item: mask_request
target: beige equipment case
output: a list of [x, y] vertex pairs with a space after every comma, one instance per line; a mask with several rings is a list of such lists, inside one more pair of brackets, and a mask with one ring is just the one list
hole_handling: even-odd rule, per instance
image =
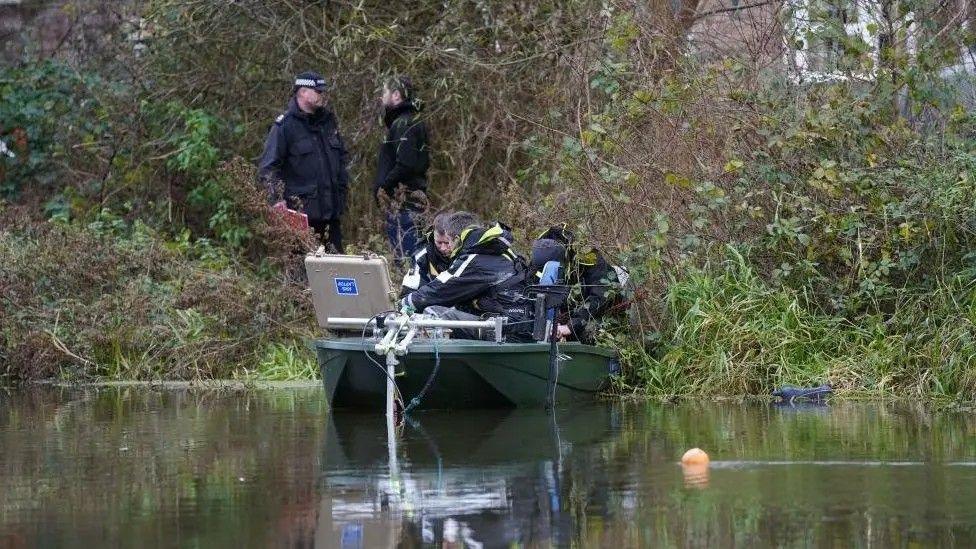
[[394, 309], [395, 295], [393, 291], [387, 262], [384, 257], [373, 255], [341, 255], [325, 254], [320, 250], [306, 256], [305, 265], [309, 286], [311, 290], [317, 322], [319, 326], [325, 328], [329, 317], [345, 317], [368, 318]]

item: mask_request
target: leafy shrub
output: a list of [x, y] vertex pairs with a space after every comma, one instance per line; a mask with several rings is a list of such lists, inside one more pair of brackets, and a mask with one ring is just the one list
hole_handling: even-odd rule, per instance
[[37, 224], [16, 211], [6, 212], [0, 235], [0, 315], [4, 320], [0, 334], [1, 375], [21, 379], [105, 376], [114, 379], [184, 379], [229, 377], [264, 360], [266, 348], [275, 342], [313, 336], [312, 315], [307, 294], [278, 274], [298, 263], [294, 251], [307, 237], [294, 234], [283, 222], [267, 216], [260, 191], [251, 187], [250, 195], [242, 191], [241, 203], [250, 203], [257, 214], [251, 224], [265, 248], [253, 248], [252, 253], [263, 254], [261, 262], [250, 262], [238, 253], [231, 253], [202, 239], [179, 238], [173, 241], [140, 221], [130, 223], [106, 209], [87, 226], [66, 222]]
[[0, 155], [0, 197], [13, 198], [28, 188], [33, 195], [49, 199], [62, 189], [60, 178], [91, 166], [91, 151], [105, 148], [105, 140], [110, 138], [103, 105], [92, 89], [100, 88], [104, 94], [113, 90], [94, 74], [80, 74], [51, 59], [22, 67], [0, 67], [0, 137], [16, 157]]

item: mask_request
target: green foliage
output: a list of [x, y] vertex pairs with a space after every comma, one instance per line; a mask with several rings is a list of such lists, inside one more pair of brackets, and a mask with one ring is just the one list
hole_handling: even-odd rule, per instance
[[247, 261], [201, 239], [192, 241], [185, 235], [172, 243], [140, 221], [130, 223], [106, 209], [89, 226], [53, 224], [32, 225], [16, 217], [0, 231], [0, 287], [5, 288], [0, 301], [0, 314], [5, 320], [0, 331], [0, 355], [6, 357], [0, 375], [21, 379], [56, 377], [72, 379], [102, 376], [112, 379], [174, 379], [227, 378], [261, 360], [279, 376], [309, 374], [307, 356], [295, 354], [287, 361], [267, 354], [276, 342], [289, 341], [313, 336], [311, 304], [299, 288], [257, 275]]
[[90, 89], [107, 85], [94, 74], [80, 74], [53, 60], [46, 60], [24, 67], [0, 66], [0, 137], [16, 156], [12, 158], [0, 154], [0, 197], [12, 198], [29, 187], [33, 193], [55, 193], [59, 185], [58, 177], [64, 173], [60, 164], [65, 156], [100, 148], [100, 142], [108, 137], [109, 126], [104, 119], [104, 109]]
[[[749, 71], [741, 58], [680, 57], [661, 70], [661, 57], [619, 47], [627, 17], [611, 17], [600, 58], [587, 73], [592, 94], [573, 131], [552, 131], [548, 158], [543, 152], [546, 139], [534, 133], [522, 145], [534, 152], [531, 164], [518, 173], [521, 188], [558, 180], [555, 193], [540, 199], [550, 220], [568, 220], [571, 229], [590, 238], [632, 271], [630, 297], [635, 306], [632, 334], [609, 336], [625, 360], [626, 385], [661, 394], [766, 393], [773, 385], [831, 382], [843, 390], [881, 394], [897, 391], [950, 396], [971, 394], [972, 378], [964, 373], [971, 358], [969, 313], [971, 254], [976, 234], [974, 139], [970, 117], [972, 77], [944, 77], [942, 71], [953, 58], [944, 45], [924, 33], [947, 23], [930, 5], [917, 7], [933, 19], [919, 24], [916, 52], [906, 50], [907, 13], [893, 14], [894, 46], [874, 58], [863, 37], [850, 35], [831, 12], [812, 7], [800, 22], [806, 43], [832, 44], [831, 79], [798, 85], [778, 73]], [[510, 208], [514, 217], [533, 217], [536, 195]]]
[[231, 247], [239, 249], [245, 246], [253, 234], [245, 220], [241, 218], [242, 210], [234, 194], [236, 181], [231, 181], [218, 170], [222, 152], [218, 146], [218, 137], [231, 133], [230, 128], [215, 116], [202, 109], [189, 108], [176, 101], [171, 101], [157, 108], [147, 103], [143, 106], [157, 132], [168, 127], [169, 135], [164, 138], [165, 147], [171, 149], [167, 153], [166, 168], [185, 177], [188, 185], [187, 200], [190, 207], [188, 214], [205, 221], [208, 231], [198, 236], [205, 238], [212, 235]]
[[673, 394], [762, 394], [781, 384], [805, 385], [817, 384], [822, 380], [839, 381], [855, 359], [850, 350], [852, 345], [864, 343], [865, 335], [841, 319], [819, 315], [808, 307], [805, 297], [785, 288], [775, 289], [767, 287], [749, 266], [743, 256], [731, 250], [731, 258], [718, 269], [692, 270], [670, 284], [667, 298], [670, 323], [659, 358], [649, 360], [635, 373], [649, 390]]
[[861, 394], [910, 394], [966, 400], [976, 388], [976, 281], [971, 266], [949, 280], [938, 281], [932, 289], [899, 292], [892, 314], [833, 315], [823, 312], [809, 289], [795, 290], [787, 285], [771, 286], [760, 279], [743, 254], [729, 248], [729, 258], [716, 267], [692, 268], [681, 272], [680, 279], [671, 279], [667, 293], [668, 319], [653, 354], [647, 347], [626, 337], [614, 338], [628, 366], [624, 382], [654, 394], [767, 394], [775, 385], [813, 385], [828, 382], [840, 391]]
[[201, 179], [211, 175], [217, 166], [219, 150], [212, 142], [219, 130], [220, 125], [217, 118], [203, 110], [187, 108], [177, 102], [168, 102], [163, 109], [166, 117], [177, 120], [182, 129], [170, 135], [165, 141], [168, 146], [175, 147], [174, 154], [167, 162], [168, 167], [187, 174], [194, 178]]
[[253, 235], [246, 223], [240, 217], [236, 202], [231, 195], [225, 182], [215, 179], [209, 179], [192, 189], [188, 196], [191, 205], [202, 210], [213, 212], [208, 219], [208, 226], [218, 238], [234, 248], [242, 248]]
[[[856, 103], [840, 102], [811, 110], [797, 123], [786, 127], [772, 121], [766, 135], [772, 147], [755, 152], [733, 187], [730, 204], [759, 206], [766, 229], [758, 240], [752, 239], [754, 257], [759, 264], [772, 266], [768, 273], [780, 284], [810, 288], [828, 310], [855, 312], [884, 309], [898, 290], [934, 288], [939, 279], [958, 270], [973, 243], [973, 233], [976, 163], [967, 148], [935, 142], [913, 134], [896, 121], [888, 126], [880, 125], [867, 114], [858, 115]], [[744, 235], [751, 231], [750, 223], [739, 226]], [[898, 140], [903, 142], [898, 148], [891, 147]]]
[[256, 369], [247, 371], [246, 378], [264, 381], [288, 381], [318, 379], [319, 375], [319, 368], [313, 352], [301, 343], [284, 344], [280, 343], [274, 343], [268, 346]]

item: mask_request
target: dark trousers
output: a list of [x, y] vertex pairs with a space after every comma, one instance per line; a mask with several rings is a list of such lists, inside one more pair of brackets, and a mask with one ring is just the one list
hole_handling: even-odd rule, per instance
[[341, 220], [337, 218], [336, 219], [320, 220], [309, 220], [309, 224], [324, 245], [333, 248], [336, 253], [344, 253], [342, 239]]
[[409, 209], [404, 209], [394, 214], [387, 213], [387, 233], [394, 255], [395, 260], [399, 262], [411, 256], [417, 248], [420, 239], [416, 225], [416, 218], [419, 213]]

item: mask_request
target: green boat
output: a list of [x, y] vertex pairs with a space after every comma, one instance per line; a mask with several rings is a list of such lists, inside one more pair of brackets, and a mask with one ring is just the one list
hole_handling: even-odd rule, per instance
[[[542, 406], [546, 404], [549, 384], [550, 345], [546, 343], [504, 343], [459, 339], [432, 340], [418, 339], [409, 344], [409, 353], [397, 357], [395, 382], [402, 398], [409, 403], [431, 381], [419, 404], [418, 409], [457, 409]], [[376, 340], [356, 337], [317, 340], [314, 344], [326, 392], [332, 407], [385, 410], [388, 375], [383, 365], [385, 357], [375, 352]], [[610, 350], [580, 343], [563, 343], [558, 346], [559, 358], [555, 386], [555, 401], [561, 404], [592, 400], [608, 385], [610, 375], [618, 368], [616, 354]], [[436, 377], [431, 375], [439, 361]]]

